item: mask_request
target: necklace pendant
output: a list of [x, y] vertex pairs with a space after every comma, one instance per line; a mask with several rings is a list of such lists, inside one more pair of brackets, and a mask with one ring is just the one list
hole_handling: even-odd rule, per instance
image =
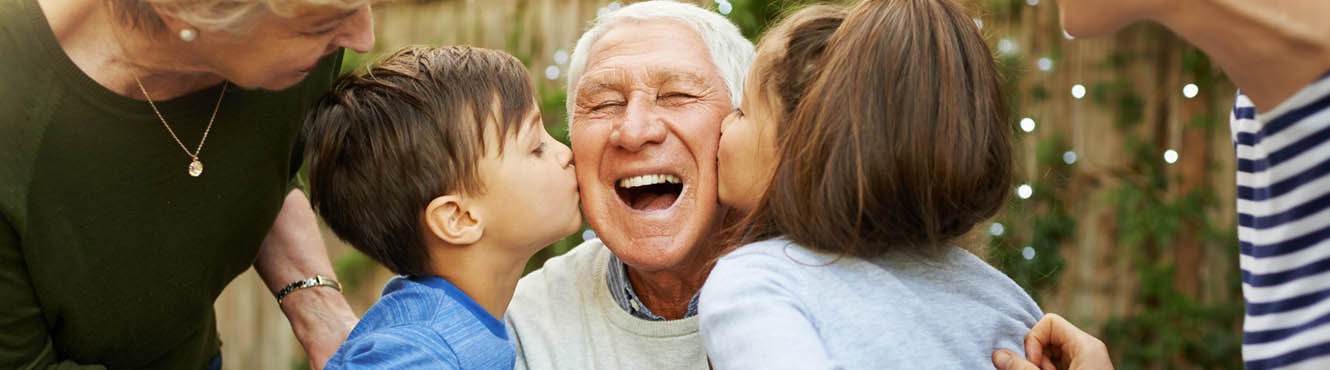
[[188, 166], [188, 174], [192, 177], [199, 177], [203, 172], [203, 165], [201, 161], [195, 158]]

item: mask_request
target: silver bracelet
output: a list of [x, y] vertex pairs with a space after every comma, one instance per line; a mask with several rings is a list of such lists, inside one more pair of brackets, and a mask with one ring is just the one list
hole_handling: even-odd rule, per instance
[[295, 291], [302, 289], [321, 286], [331, 287], [339, 292], [342, 292], [341, 284], [335, 280], [319, 275], [294, 282], [281, 289], [275, 296], [279, 305], [287, 295]]

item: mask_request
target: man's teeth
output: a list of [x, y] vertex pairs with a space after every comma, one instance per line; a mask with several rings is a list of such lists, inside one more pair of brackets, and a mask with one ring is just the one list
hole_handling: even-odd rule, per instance
[[625, 178], [618, 181], [618, 186], [624, 188], [631, 188], [665, 183], [676, 184], [680, 184], [681, 180], [676, 175], [662, 174], [649, 174]]

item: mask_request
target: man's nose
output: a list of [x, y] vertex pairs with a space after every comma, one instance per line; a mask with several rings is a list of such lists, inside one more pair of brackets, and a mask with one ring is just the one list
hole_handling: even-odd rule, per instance
[[667, 135], [666, 127], [652, 111], [654, 104], [647, 98], [635, 98], [629, 101], [624, 115], [616, 125], [610, 136], [610, 143], [625, 150], [633, 152], [642, 150], [649, 144], [659, 144], [663, 142]]

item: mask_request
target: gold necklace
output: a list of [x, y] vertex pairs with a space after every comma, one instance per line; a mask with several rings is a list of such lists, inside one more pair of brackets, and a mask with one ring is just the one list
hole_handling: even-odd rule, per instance
[[174, 132], [158, 109], [141, 82], [136, 73], [131, 71], [135, 81], [156, 115], [167, 130], [180, 147], [192, 160], [188, 166], [187, 173], [192, 177], [199, 177], [203, 172], [203, 165], [199, 157], [199, 155], [212, 126], [220, 106], [220, 104], [227, 90], [227, 82], [223, 81], [222, 89], [213, 112], [203, 135], [196, 149], [191, 153]]

